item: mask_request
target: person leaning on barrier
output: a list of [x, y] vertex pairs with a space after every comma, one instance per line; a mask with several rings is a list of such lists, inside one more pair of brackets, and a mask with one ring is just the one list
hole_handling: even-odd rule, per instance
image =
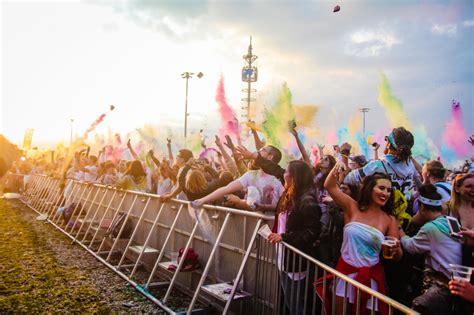
[[191, 171], [191, 166], [193, 159], [193, 154], [191, 150], [185, 149], [181, 149], [178, 153], [175, 160], [175, 164], [179, 169], [177, 175], [177, 186], [171, 192], [160, 197], [161, 202], [165, 202], [175, 197], [182, 192], [185, 187], [186, 176], [190, 169]]
[[416, 215], [420, 218], [417, 220], [425, 223], [414, 237], [408, 237], [400, 228], [401, 242], [403, 249], [412, 254], [423, 254], [425, 259], [425, 270], [423, 278], [423, 293], [413, 300], [413, 308], [417, 311], [423, 314], [451, 314], [451, 296], [448, 289], [448, 282], [451, 275], [449, 264], [461, 265], [462, 261], [461, 252], [461, 242], [450, 235], [450, 231], [447, 218], [442, 215], [442, 196], [437, 192], [437, 188], [434, 185], [426, 184], [419, 188], [421, 207], [419, 211]]
[[[295, 247], [305, 253], [314, 257], [315, 253], [315, 244], [319, 237], [321, 228], [321, 211], [318, 205], [316, 193], [313, 183], [313, 173], [310, 167], [306, 162], [296, 160], [290, 162], [284, 174], [285, 182], [285, 190], [278, 203], [274, 224], [273, 231], [268, 237], [268, 240], [273, 243], [278, 243], [283, 241]], [[278, 266], [282, 273], [280, 283], [284, 294], [286, 307], [290, 310], [290, 314], [303, 314], [304, 307], [305, 285], [305, 280], [308, 275], [307, 264], [305, 260], [303, 261], [291, 251], [283, 252], [283, 247], [280, 247], [278, 253]], [[287, 253], [288, 257], [284, 257]], [[299, 296], [296, 294], [300, 292]]]
[[137, 191], [146, 192], [147, 188], [146, 175], [145, 171], [142, 166], [141, 162], [137, 160], [133, 160], [129, 165], [127, 170], [124, 175], [115, 185], [118, 188]]
[[[226, 196], [227, 202], [232, 206], [237, 208], [251, 211], [255, 210], [259, 210], [264, 212], [269, 211], [274, 211], [278, 201], [283, 192], [283, 186], [277, 178], [264, 172], [262, 169], [255, 167], [227, 185], [216, 190], [212, 193], [202, 198], [196, 200], [192, 203], [195, 207], [199, 207], [206, 203], [212, 202], [220, 199]], [[256, 187], [258, 190], [261, 197], [261, 202], [257, 204], [257, 209], [253, 208], [254, 205], [250, 205], [244, 200], [233, 194], [248, 188], [251, 186]], [[275, 164], [279, 162], [281, 158], [281, 152], [276, 148], [267, 146], [262, 149], [265, 153], [261, 153], [263, 157], [270, 160]]]

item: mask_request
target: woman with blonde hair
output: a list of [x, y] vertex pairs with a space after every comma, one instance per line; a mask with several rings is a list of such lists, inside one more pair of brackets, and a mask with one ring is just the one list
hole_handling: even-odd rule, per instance
[[189, 201], [193, 201], [197, 199], [201, 198], [211, 193], [216, 190], [219, 186], [218, 180], [213, 180], [210, 182], [207, 181], [204, 174], [201, 170], [195, 169], [191, 169], [186, 175], [185, 182], [185, 186], [183, 190], [187, 197]]
[[449, 205], [451, 215], [455, 216], [460, 222], [462, 226], [468, 229], [474, 229], [474, 174], [470, 173], [466, 174], [462, 174], [456, 176], [453, 182], [453, 186], [451, 198]]
[[137, 191], [146, 192], [147, 188], [146, 174], [140, 161], [136, 160], [132, 160], [129, 164], [127, 169], [123, 177], [116, 183], [116, 187], [123, 189], [129, 190], [133, 190]]

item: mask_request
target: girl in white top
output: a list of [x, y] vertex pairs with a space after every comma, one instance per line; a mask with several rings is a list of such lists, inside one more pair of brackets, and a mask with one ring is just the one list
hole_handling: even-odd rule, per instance
[[[381, 246], [385, 236], [399, 237], [398, 232], [398, 223], [391, 213], [393, 205], [392, 185], [390, 179], [386, 174], [378, 173], [368, 176], [363, 179], [359, 200], [355, 200], [341, 191], [337, 184], [337, 179], [345, 166], [337, 164], [332, 170], [326, 180], [324, 186], [336, 204], [344, 210], [344, 218], [345, 222], [344, 237], [341, 252], [341, 257], [337, 265], [336, 269], [355, 279], [361, 279], [359, 271], [369, 269], [370, 279], [364, 279], [371, 282], [366, 284], [376, 290], [380, 289], [375, 284], [373, 280], [377, 280], [383, 284], [383, 273], [379, 264], [378, 266]], [[336, 285], [336, 314], [342, 313], [344, 292], [343, 285], [341, 290], [341, 280]], [[399, 260], [403, 254], [398, 242], [391, 249], [395, 260]], [[355, 291], [352, 286], [348, 285], [349, 302], [354, 304]]]

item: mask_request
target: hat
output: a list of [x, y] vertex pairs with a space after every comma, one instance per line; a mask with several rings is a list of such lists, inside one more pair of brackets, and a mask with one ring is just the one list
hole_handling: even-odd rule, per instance
[[367, 162], [366, 157], [363, 155], [359, 155], [355, 156], [350, 156], [349, 159], [357, 163], [361, 166], [363, 166], [368, 163]]
[[181, 158], [186, 162], [191, 158], [193, 157], [193, 152], [187, 149], [180, 149], [177, 157]]

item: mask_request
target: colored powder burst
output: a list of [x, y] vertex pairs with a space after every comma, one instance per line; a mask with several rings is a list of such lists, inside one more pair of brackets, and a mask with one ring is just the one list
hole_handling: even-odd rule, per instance
[[355, 138], [357, 133], [360, 132], [362, 124], [362, 119], [360, 115], [357, 115], [350, 117], [348, 123], [348, 129], [349, 137], [351, 138]]
[[224, 82], [224, 77], [221, 75], [218, 85], [215, 99], [218, 105], [218, 109], [222, 120], [220, 131], [220, 135], [223, 136], [227, 135], [236, 137], [238, 140], [240, 137], [240, 126], [237, 118], [233, 110], [227, 101], [225, 93]]
[[335, 129], [331, 128], [328, 132], [327, 135], [327, 139], [326, 141], [327, 145], [333, 145], [338, 144], [338, 134]]
[[467, 140], [469, 136], [463, 124], [461, 117], [462, 112], [460, 103], [454, 100], [453, 99], [451, 110], [451, 119], [447, 122], [442, 136], [443, 142], [450, 149], [455, 153], [457, 157], [461, 157], [467, 155], [469, 152], [469, 144]]
[[146, 125], [142, 127], [137, 129], [136, 129], [141, 139], [145, 142], [152, 145], [155, 149], [159, 148], [158, 137], [158, 133], [155, 128], [151, 125]]
[[356, 143], [358, 144], [359, 148], [359, 152], [364, 155], [364, 156], [369, 157], [369, 151], [370, 153], [369, 146], [367, 143], [366, 139], [363, 134], [362, 132], [357, 132], [355, 136]]
[[441, 156], [444, 161], [446, 161], [446, 164], [452, 165], [454, 164], [456, 159], [456, 155], [454, 151], [449, 148], [446, 144], [442, 144], [441, 147]]
[[345, 142], [349, 141], [349, 133], [348, 128], [344, 127], [337, 129], [337, 144], [341, 144]]
[[101, 114], [89, 127], [85, 132], [83, 136], [85, 138], [87, 138], [88, 134], [92, 131], [102, 122], [103, 122], [104, 118], [105, 118], [106, 114]]
[[191, 138], [190, 136], [188, 139], [189, 146], [194, 153], [198, 153], [201, 152], [202, 148], [202, 133], [200, 132], [196, 132], [191, 134]]
[[437, 149], [432, 140], [428, 137], [427, 132], [425, 127], [421, 125], [416, 127], [413, 132], [415, 143], [412, 149], [412, 156], [421, 156], [427, 159], [433, 159], [436, 155]]
[[313, 161], [313, 165], [317, 166], [316, 165], [318, 162], [319, 164], [320, 159], [319, 150], [316, 145], [312, 145], [311, 148], [312, 157]]
[[400, 100], [396, 98], [393, 94], [388, 80], [385, 74], [381, 73], [381, 77], [380, 82], [378, 88], [379, 92], [378, 101], [381, 106], [385, 109], [386, 116], [390, 123], [392, 127], [404, 127], [408, 129], [412, 129], [410, 127], [411, 125], [403, 108], [403, 105]]
[[217, 154], [217, 150], [213, 148], [208, 148], [204, 149], [200, 154], [199, 157], [202, 158], [203, 158], [207, 157], [212, 156], [213, 153]]
[[290, 136], [288, 123], [293, 120], [295, 120], [295, 113], [292, 104], [292, 93], [285, 82], [274, 106], [272, 106], [270, 110], [266, 110], [264, 114], [265, 120], [263, 124], [263, 130], [268, 144], [273, 145], [277, 147], [281, 147], [281, 142], [285, 143], [289, 136]]
[[306, 127], [310, 126], [316, 115], [319, 110], [319, 107], [314, 105], [295, 105], [293, 108], [295, 115], [297, 126], [302, 127]]
[[119, 133], [116, 133], [114, 137], [115, 139], [115, 145], [118, 146], [122, 146], [122, 142], [121, 137]]

